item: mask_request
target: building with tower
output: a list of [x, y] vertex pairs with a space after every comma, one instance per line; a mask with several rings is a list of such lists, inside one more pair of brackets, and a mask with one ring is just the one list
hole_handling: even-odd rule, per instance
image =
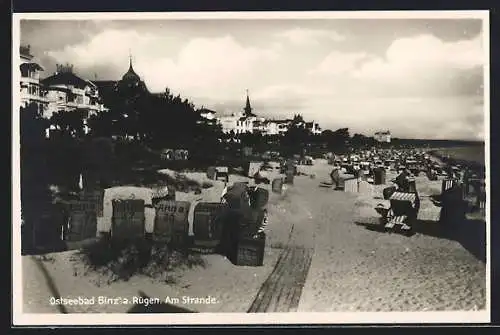
[[253, 109], [251, 105], [248, 90], [247, 91], [246, 101], [244, 109], [238, 113], [234, 113], [229, 116], [222, 116], [218, 118], [218, 122], [221, 126], [224, 133], [231, 133], [238, 134], [260, 132], [265, 132], [264, 123], [265, 125], [265, 118], [259, 117], [253, 113]]
[[[233, 133], [236, 135], [246, 133], [260, 133], [264, 135], [284, 135], [289, 129], [292, 123], [292, 119], [282, 120], [270, 120], [256, 115], [253, 111], [251, 104], [249, 95], [247, 89], [247, 93], [245, 106], [241, 112], [235, 113], [228, 116], [223, 116], [217, 117], [218, 122], [221, 126], [224, 133]], [[318, 123], [312, 122], [303, 122], [300, 126], [305, 128], [315, 135], [321, 134], [321, 129]]]
[[145, 83], [139, 75], [135, 71], [133, 67], [132, 56], [129, 56], [129, 67], [120, 80], [95, 80], [94, 82], [100, 90], [104, 102], [109, 101], [117, 97], [126, 98], [133, 98], [139, 94], [151, 94], [148, 89]]

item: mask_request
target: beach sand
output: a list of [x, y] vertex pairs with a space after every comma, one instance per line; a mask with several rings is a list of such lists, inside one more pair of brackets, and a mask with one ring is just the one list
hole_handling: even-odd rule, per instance
[[[331, 167], [322, 160], [316, 160], [314, 166], [300, 168], [306, 173], [317, 175], [317, 180], [306, 176], [295, 177], [294, 185], [289, 187], [285, 195], [271, 194], [269, 205], [269, 220], [264, 267], [237, 267], [220, 255], [204, 255], [205, 266], [177, 269], [172, 275], [176, 282], [166, 283], [143, 276], [135, 276], [126, 282], [102, 283], [99, 287], [95, 283], [98, 275], [94, 273], [83, 275], [84, 267], [71, 260], [76, 251], [48, 254], [43, 264], [61, 296], [83, 296], [134, 297], [142, 292], [151, 297], [215, 297], [218, 303], [197, 305], [180, 305], [191, 310], [202, 312], [245, 312], [249, 310], [257, 312], [288, 311], [312, 312], [347, 311], [401, 311], [468, 310], [485, 309], [486, 296], [485, 263], [466, 248], [467, 244], [447, 237], [418, 233], [410, 237], [370, 230], [354, 221], [370, 218], [377, 219], [372, 204], [383, 200], [373, 198], [382, 187], [376, 188], [372, 194], [351, 194], [319, 186], [320, 180], [328, 178]], [[51, 294], [41, 283], [43, 276], [33, 261], [33, 256], [23, 256], [24, 303], [26, 312], [50, 313], [55, 311], [45, 303]], [[121, 313], [129, 311], [133, 306], [124, 304], [112, 305], [67, 306], [68, 312]], [[224, 183], [212, 181], [215, 187], [203, 191], [203, 198], [209, 201], [219, 201]], [[423, 184], [422, 195], [434, 193], [441, 185], [430, 185], [425, 177], [418, 177], [417, 185]], [[185, 194], [186, 199], [194, 195]]]

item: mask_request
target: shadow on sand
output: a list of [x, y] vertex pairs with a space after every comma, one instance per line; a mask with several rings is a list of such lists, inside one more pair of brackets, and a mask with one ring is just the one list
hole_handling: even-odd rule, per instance
[[33, 256], [38, 255], [42, 255], [51, 253], [64, 252], [72, 250], [76, 250], [81, 249], [85, 247], [88, 247], [99, 242], [100, 238], [91, 238], [80, 241], [71, 242], [60, 240], [54, 241], [50, 244], [36, 248], [30, 247], [25, 248], [21, 251], [21, 255], [25, 256], [26, 255], [31, 255]]
[[[484, 220], [476, 219], [466, 219], [447, 223], [441, 222], [419, 220], [413, 226], [412, 233], [402, 233], [400, 234], [410, 237], [416, 234], [420, 234], [440, 238], [451, 240], [458, 242], [475, 257], [484, 263], [486, 262], [486, 225]], [[377, 224], [361, 222], [354, 222], [358, 225], [363, 226], [372, 231], [387, 232], [383, 224]]]
[[[198, 313], [188, 309], [174, 305], [166, 303], [161, 303], [159, 304], [154, 304], [148, 305], [136, 304], [126, 312], [129, 313], [138, 313], [142, 314], [161, 313]], [[144, 299], [150, 299], [144, 292], [140, 291], [139, 290], [139, 296]]]

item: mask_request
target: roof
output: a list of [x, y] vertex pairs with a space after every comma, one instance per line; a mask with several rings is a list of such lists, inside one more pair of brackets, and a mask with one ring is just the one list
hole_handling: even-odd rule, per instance
[[217, 114], [216, 113], [216, 112], [209, 109], [203, 108], [198, 111], [201, 113]]
[[44, 71], [44, 70], [39, 64], [32, 62], [28, 62], [30, 63], [22, 63], [20, 66], [21, 71], [29, 70], [32, 71]]
[[58, 91], [68, 93], [72, 92], [70, 88], [63, 87], [59, 87], [53, 86], [55, 87], [48, 87], [47, 89], [51, 91]]
[[88, 81], [83, 79], [79, 77], [73, 73], [69, 72], [60, 72], [41, 80], [42, 83], [47, 86], [58, 85], [71, 85], [76, 87], [83, 88], [89, 85]]
[[97, 87], [100, 90], [105, 90], [114, 89], [117, 83], [117, 81], [108, 80], [106, 81], [95, 81], [93, 82]]
[[130, 60], [129, 68], [127, 72], [122, 76], [122, 80], [125, 81], [140, 81], [140, 76], [135, 73], [135, 72], [132, 65], [132, 61]]

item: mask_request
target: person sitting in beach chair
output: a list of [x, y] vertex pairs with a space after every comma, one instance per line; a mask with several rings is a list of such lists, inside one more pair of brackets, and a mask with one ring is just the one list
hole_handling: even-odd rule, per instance
[[270, 184], [270, 181], [268, 177], [268, 173], [266, 170], [262, 169], [255, 173], [253, 177], [255, 184], [259, 184], [261, 183], [266, 184]]
[[407, 171], [408, 170], [403, 170], [393, 181], [397, 186], [398, 187], [398, 191], [403, 192], [408, 192], [410, 185], [408, 175], [409, 175]]
[[340, 170], [338, 166], [334, 166], [334, 167], [331, 172], [329, 176], [330, 176], [332, 182], [332, 186], [335, 190], [338, 186], [340, 178], [340, 174], [339, 170]]

